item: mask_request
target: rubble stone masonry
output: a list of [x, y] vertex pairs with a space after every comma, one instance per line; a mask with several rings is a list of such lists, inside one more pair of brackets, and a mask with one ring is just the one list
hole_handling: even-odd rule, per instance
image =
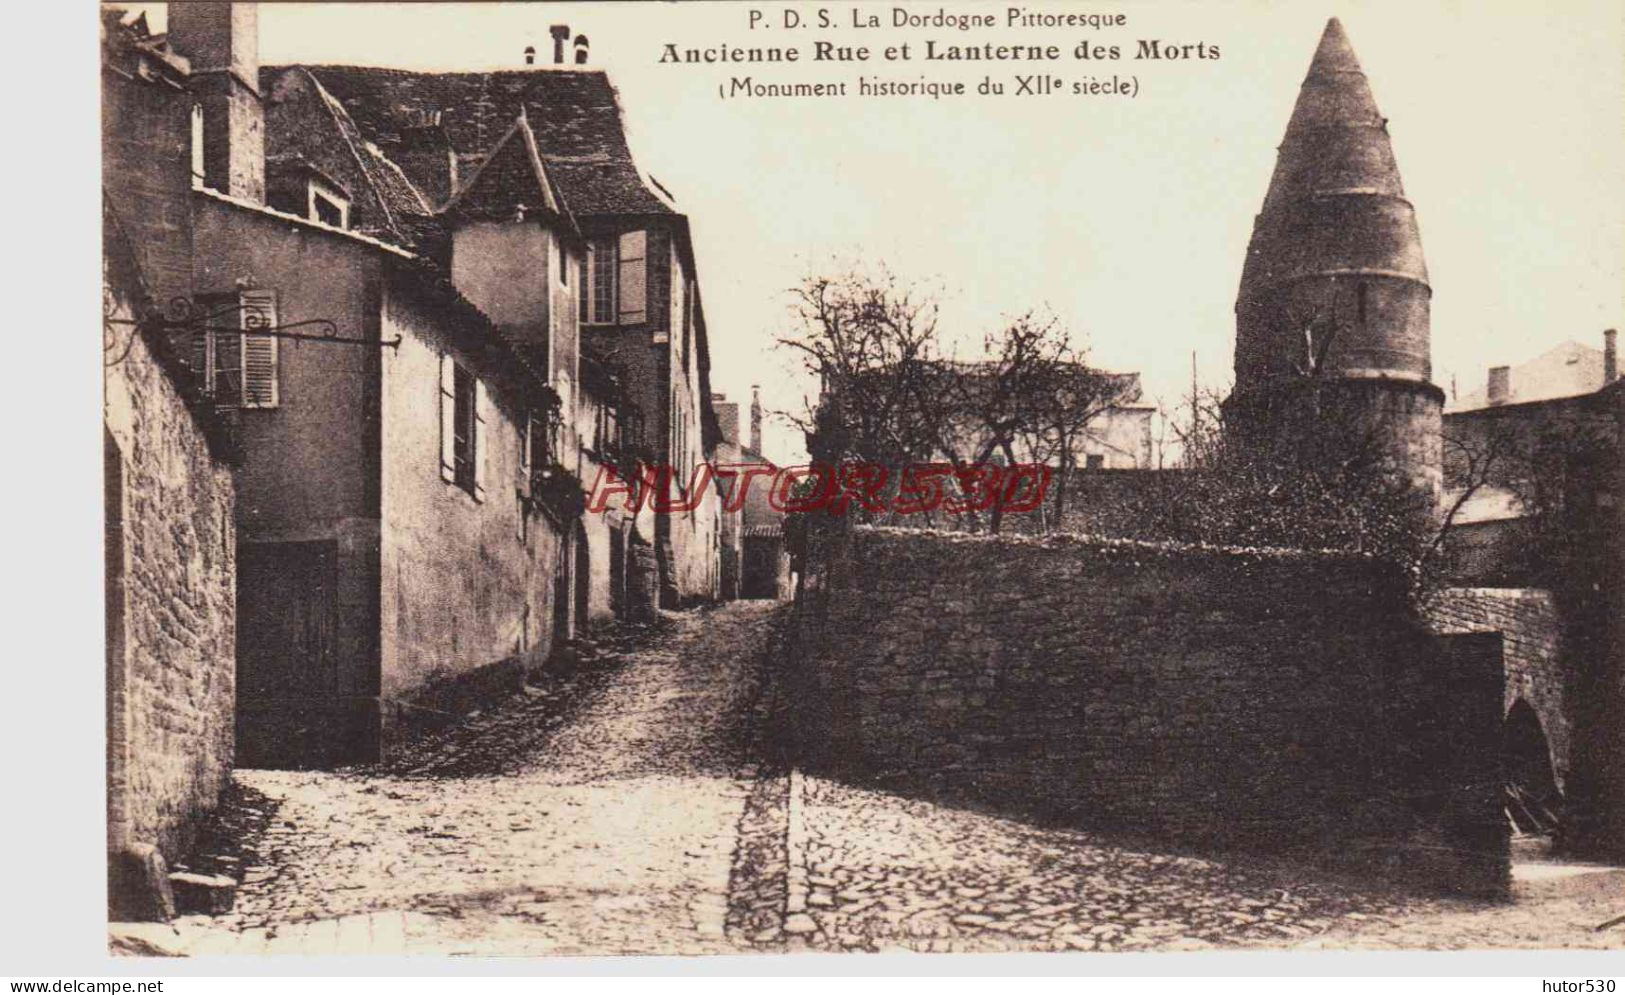
[[202, 431], [142, 335], [134, 335], [123, 358], [109, 367], [106, 382], [106, 441], [109, 542], [109, 846], [115, 852], [133, 844], [152, 844], [171, 861], [186, 848], [198, 816], [214, 809], [232, 765], [235, 650], [235, 566], [234, 493], [230, 469], [212, 456]]
[[1401, 576], [1371, 559], [1289, 551], [1225, 550], [1065, 537], [993, 537], [838, 527], [811, 542], [797, 614], [797, 657], [789, 665], [801, 756], [815, 769], [900, 791], [1050, 821], [1175, 840], [1179, 845], [1237, 847], [1391, 865], [1398, 878], [1450, 891], [1495, 895], [1505, 886], [1508, 861], [1495, 757], [1503, 682], [1496, 636], [1465, 637], [1446, 646], [1430, 638], [1410, 610]]

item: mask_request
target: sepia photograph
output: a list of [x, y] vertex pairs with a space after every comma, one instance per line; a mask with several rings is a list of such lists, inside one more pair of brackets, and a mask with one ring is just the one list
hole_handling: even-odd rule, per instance
[[1615, 2], [975, 3], [863, 2], [81, 3], [71, 28], [98, 59], [102, 369], [72, 357], [101, 418], [101, 576], [83, 578], [105, 601], [105, 691], [75, 686], [78, 711], [105, 705], [105, 767], [52, 773], [105, 816], [105, 851], [52, 855], [94, 878], [80, 916], [99, 936], [95, 970], [136, 978], [203, 961], [210, 976], [295, 972], [337, 957], [364, 975], [497, 958], [509, 968], [669, 958], [751, 972], [1227, 973], [1225, 955], [1289, 958], [1292, 973], [1367, 972], [1352, 952], [1548, 952], [1511, 969], [1535, 992], [1543, 978], [1625, 976], [1625, 402], [1618, 352], [1625, 302], [1625, 15]]

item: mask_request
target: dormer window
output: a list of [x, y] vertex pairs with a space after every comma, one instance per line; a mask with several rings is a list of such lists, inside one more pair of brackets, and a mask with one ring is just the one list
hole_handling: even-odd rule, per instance
[[191, 109], [190, 128], [190, 166], [193, 188], [200, 188], [204, 185], [205, 173], [204, 122], [203, 110], [201, 104], [193, 104]]
[[336, 228], [347, 229], [349, 218], [349, 203], [348, 199], [313, 178], [308, 185], [308, 217], [312, 220]]

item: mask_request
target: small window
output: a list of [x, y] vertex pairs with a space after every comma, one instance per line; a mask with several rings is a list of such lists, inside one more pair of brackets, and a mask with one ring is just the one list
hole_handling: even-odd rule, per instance
[[309, 189], [309, 217], [313, 220], [332, 227], [344, 229], [348, 227], [348, 200], [321, 189], [312, 183]]
[[454, 370], [453, 464], [454, 468], [454, 483], [473, 493], [475, 481], [474, 466], [475, 440], [474, 377], [466, 370], [458, 365]]
[[1104, 468], [1105, 458], [1103, 454], [1086, 454], [1086, 469], [1100, 469]]
[[554, 240], [557, 248], [559, 281], [562, 287], [569, 287], [570, 255], [562, 240]]
[[617, 254], [615, 238], [597, 239], [590, 245], [588, 255], [588, 278], [583, 287], [583, 321], [592, 324], [614, 324], [616, 320], [616, 272]]
[[204, 186], [205, 172], [204, 121], [203, 110], [200, 104], [193, 104], [191, 110], [190, 133], [190, 163], [193, 187], [200, 187]]

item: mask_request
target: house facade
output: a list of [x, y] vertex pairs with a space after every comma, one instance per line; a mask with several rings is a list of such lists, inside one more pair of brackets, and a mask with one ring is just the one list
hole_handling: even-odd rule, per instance
[[651, 517], [647, 527], [628, 532], [626, 549], [648, 545], [654, 551], [655, 583], [662, 606], [675, 607], [716, 597], [720, 587], [720, 522], [714, 487], [696, 488], [694, 477], [720, 438], [711, 398], [708, 336], [689, 222], [669, 192], [639, 168], [632, 155], [618, 96], [604, 71], [558, 62], [522, 70], [472, 73], [433, 73], [347, 66], [303, 67], [356, 123], [359, 130], [416, 190], [456, 189], [483, 160], [493, 141], [523, 115], [534, 136], [537, 157], [582, 233], [583, 249], [574, 284], [581, 341], [619, 380], [627, 403], [639, 413], [642, 443], [653, 465], [671, 467], [677, 505], [686, 507], [691, 489], [700, 494], [693, 508]]

